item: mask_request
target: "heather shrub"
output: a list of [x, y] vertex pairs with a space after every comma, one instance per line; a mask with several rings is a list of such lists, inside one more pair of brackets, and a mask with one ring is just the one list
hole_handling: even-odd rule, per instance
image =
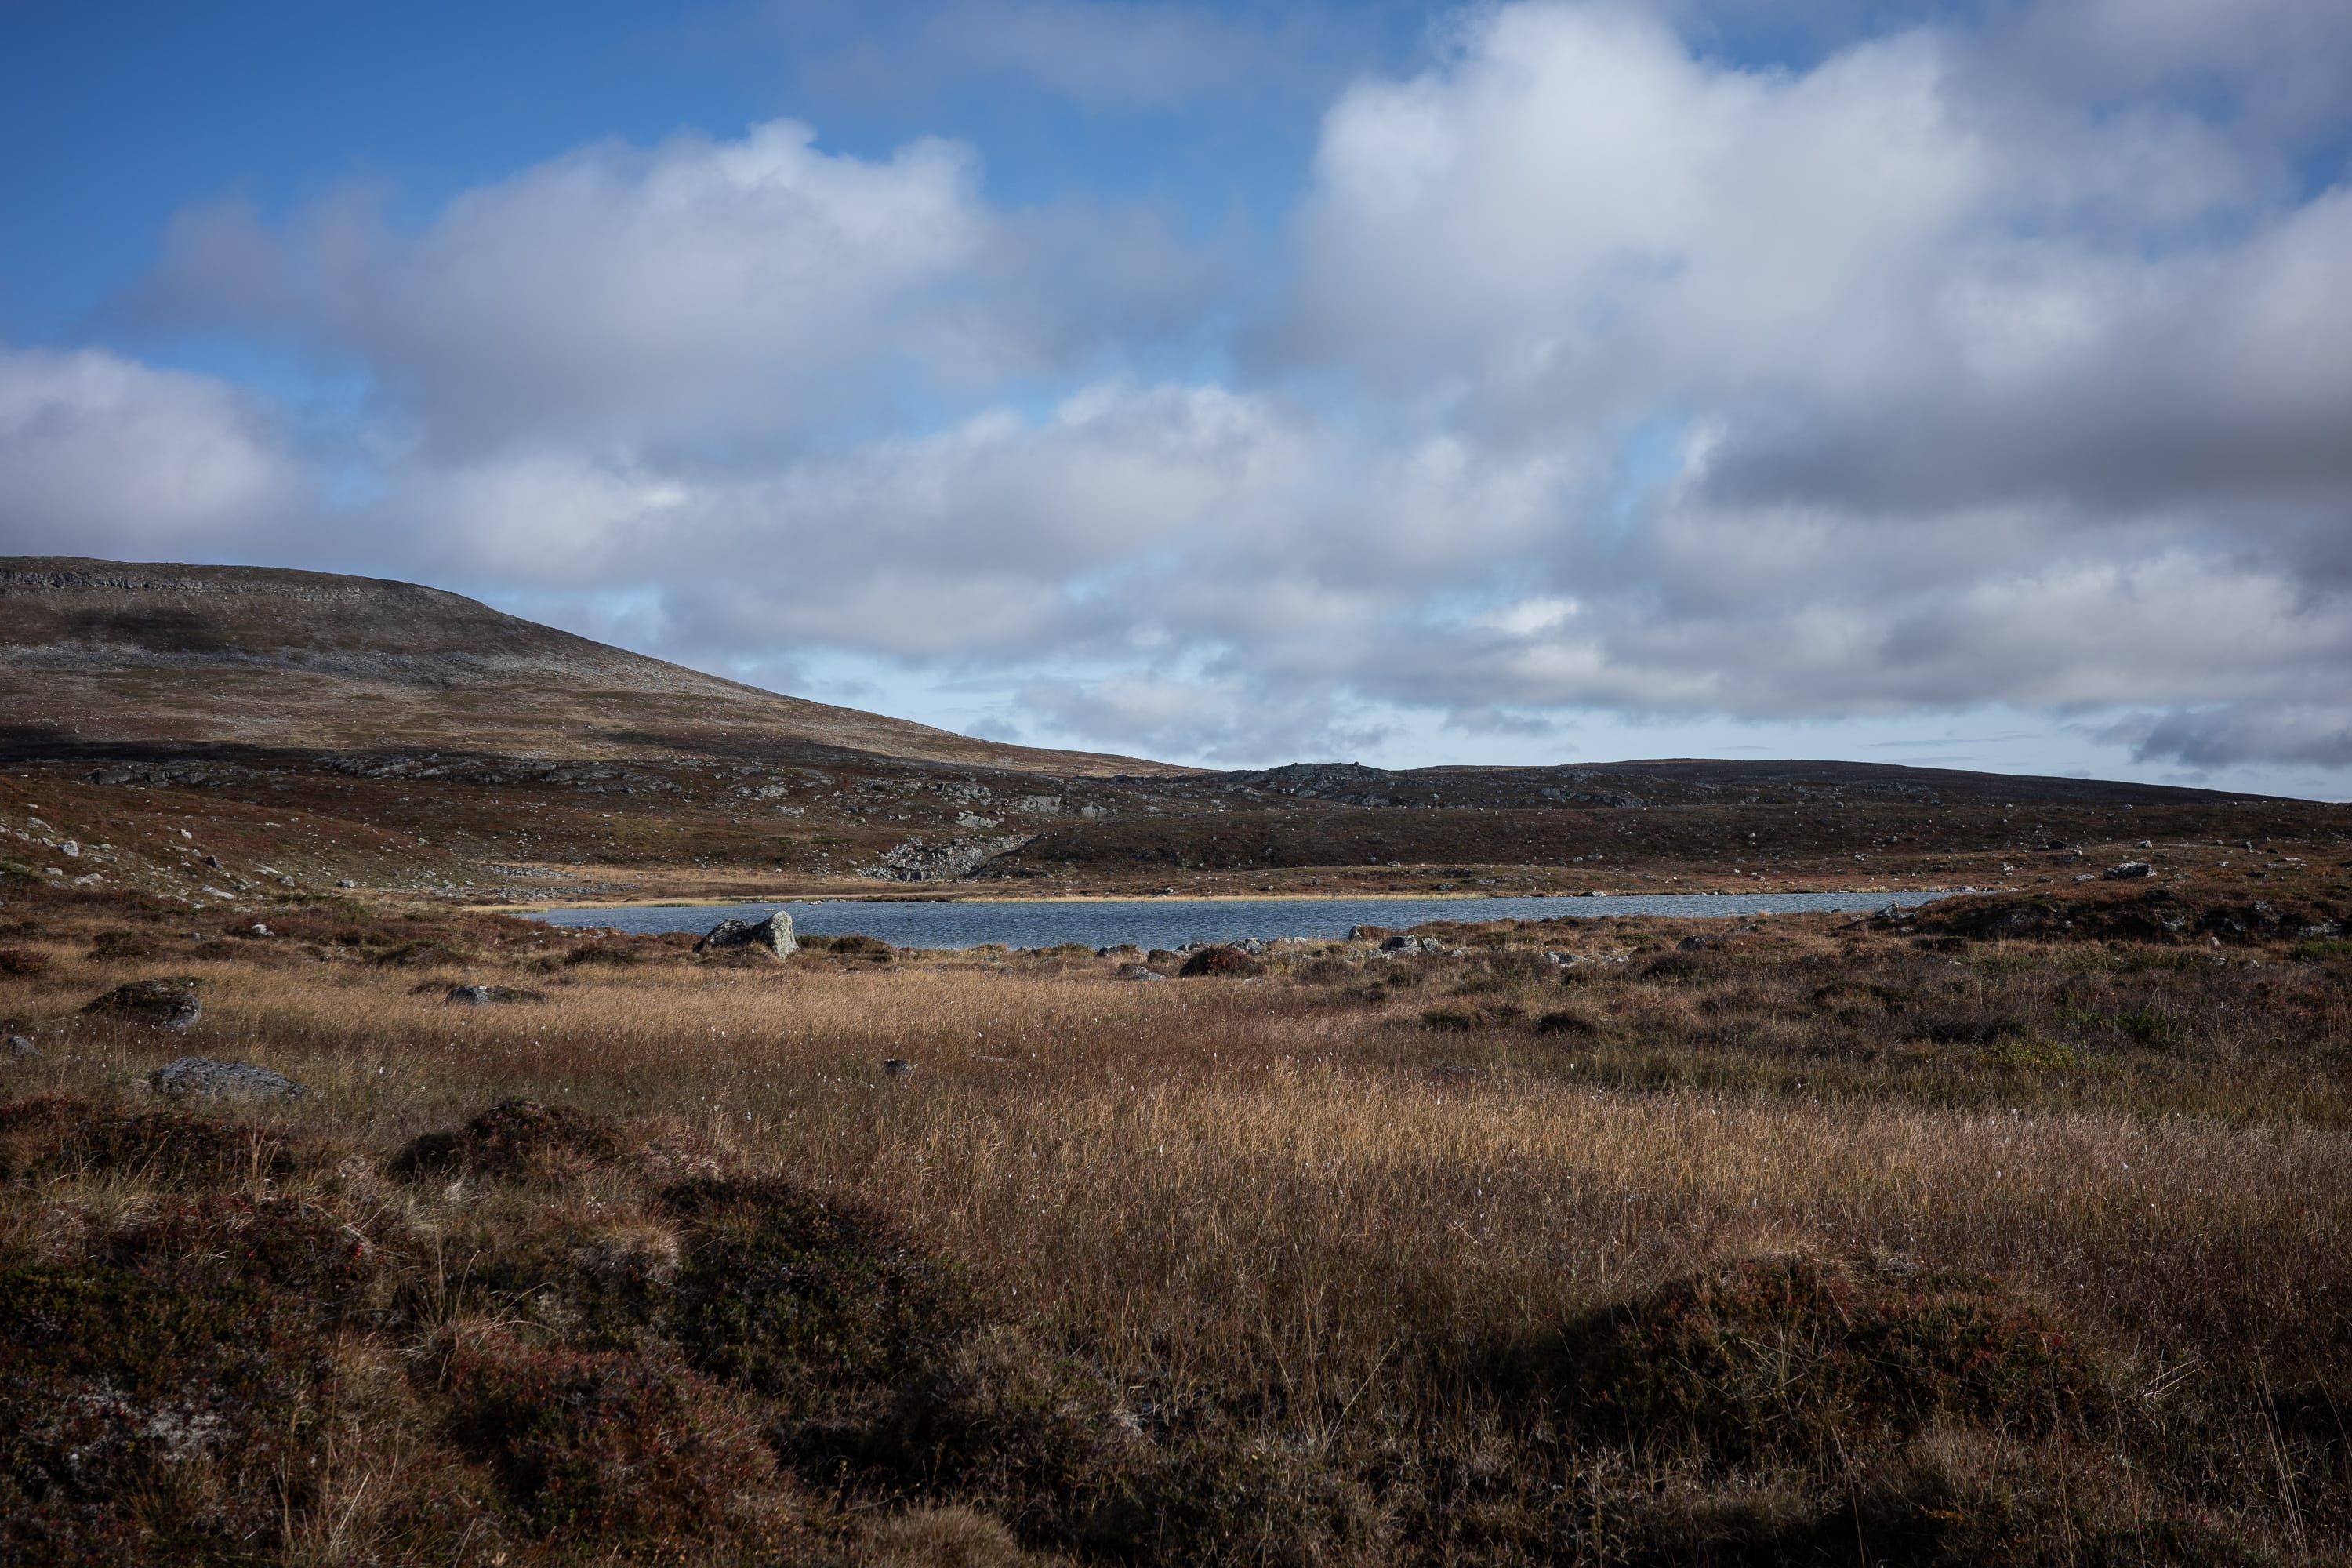
[[69, 1097], [45, 1096], [0, 1106], [0, 1180], [89, 1173], [125, 1175], [161, 1184], [197, 1184], [251, 1176], [285, 1175], [297, 1168], [297, 1160], [284, 1135], [273, 1131], [207, 1120], [175, 1110], [126, 1113], [115, 1108]]
[[454, 1345], [443, 1364], [439, 1388], [452, 1407], [446, 1428], [451, 1440], [489, 1467], [511, 1517], [543, 1537], [562, 1535], [573, 1543], [658, 1541], [709, 1534], [725, 1528], [734, 1495], [771, 1478], [773, 1465], [751, 1422], [714, 1385], [679, 1366], [640, 1356], [529, 1348], [506, 1336], [496, 1336]]
[[849, 1384], [886, 1384], [933, 1363], [977, 1326], [982, 1315], [978, 1298], [957, 1267], [932, 1257], [879, 1212], [854, 1201], [824, 1196], [779, 1178], [690, 1181], [665, 1191], [662, 1205], [689, 1226], [687, 1260], [679, 1270], [671, 1330], [695, 1366], [774, 1394]]
[[1674, 1282], [1639, 1300], [1601, 1310], [1570, 1326], [1563, 1337], [1566, 1406], [1579, 1425], [1668, 1450], [1686, 1448], [1732, 1462], [1775, 1455], [1815, 1462], [1881, 1435], [1909, 1436], [1939, 1418], [2032, 1435], [2086, 1426], [2107, 1411], [2107, 1382], [2088, 1352], [2045, 1313], [1985, 1277], [1792, 1257], [1748, 1259]]
[[1193, 954], [1182, 964], [1180, 973], [1184, 976], [1251, 977], [1265, 973], [1264, 964], [1242, 949], [1224, 945], [1207, 947]]
[[167, 1287], [122, 1270], [26, 1268], [0, 1271], [0, 1562], [50, 1564], [247, 1561], [268, 1556], [283, 1519], [307, 1502], [314, 1431], [306, 1417], [331, 1390], [333, 1369], [303, 1309], [270, 1293], [231, 1283]]

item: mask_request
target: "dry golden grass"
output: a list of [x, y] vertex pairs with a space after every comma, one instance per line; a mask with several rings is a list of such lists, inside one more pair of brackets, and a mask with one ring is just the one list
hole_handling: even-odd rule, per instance
[[[490, 1321], [577, 1343], [583, 1321], [532, 1296], [532, 1248], [633, 1279], [675, 1268], [681, 1237], [635, 1168], [561, 1161], [528, 1183], [392, 1180], [389, 1161], [405, 1142], [514, 1096], [607, 1114], [677, 1156], [863, 1200], [963, 1268], [1036, 1373], [1097, 1391], [1053, 1398], [1173, 1454], [1218, 1436], [1192, 1551], [1224, 1561], [1809, 1561], [1871, 1533], [1874, 1562], [1994, 1551], [2021, 1561], [2321, 1559], [2352, 1543], [2352, 1441], [2324, 1428], [2352, 1390], [2352, 1163], [2340, 995], [2293, 1064], [2299, 1095], [2232, 1095], [2234, 1048], [2063, 1058], [2066, 1094], [2011, 1035], [1914, 1058], [1880, 1013], [1888, 1054], [1866, 1065], [1806, 1054], [1832, 1027], [1818, 964], [1968, 979], [1956, 1007], [2074, 1007], [2142, 972], [2185, 1018], [2261, 1014], [2221, 969], [2145, 969], [2012, 943], [1968, 967], [1880, 943], [1847, 955], [1818, 931], [1735, 970], [1665, 984], [1619, 965], [1585, 985], [1487, 958], [1427, 963], [1414, 986], [1223, 981], [1120, 984], [1108, 963], [965, 957], [877, 965], [808, 958], [785, 966], [698, 965], [647, 943], [637, 964], [560, 963], [525, 941], [443, 968], [232, 959], [202, 966], [205, 1019], [184, 1037], [68, 1017], [79, 1001], [143, 971], [51, 942], [45, 974], [8, 983], [6, 1010], [42, 1024], [40, 1058], [4, 1064], [6, 1094], [126, 1099], [136, 1078], [180, 1053], [267, 1063], [313, 1090], [262, 1120], [317, 1150], [291, 1177], [254, 1165], [223, 1192], [316, 1194], [378, 1246], [407, 1315], [343, 1346], [350, 1390], [478, 1521], [497, 1515], [482, 1483], [438, 1441], [398, 1363], [435, 1335]], [[2120, 1415], [2072, 1436], [1937, 1422], [1827, 1462], [1789, 1453], [1726, 1468], [1673, 1430], [1630, 1441], [1584, 1435], [1543, 1368], [1572, 1326], [1735, 1260], [1786, 1257], [1990, 1278], [2092, 1347]], [[820, 1471], [805, 1437], [777, 1439], [801, 1489], [764, 1551], [893, 1563], [1022, 1562], [992, 1514], [1041, 1549], [1173, 1562], [1145, 1531], [1107, 1549], [983, 1463], [918, 1485], [906, 1467]], [[42, 1173], [6, 1189], [0, 1247], [17, 1259], [69, 1263], [168, 1199], [136, 1170]], [[464, 1535], [406, 1522], [396, 1466], [344, 1447], [280, 1544], [286, 1561], [356, 1562]], [[1419, 1017], [1454, 992], [1463, 1005], [1576, 1009], [1594, 1031], [1538, 1035], [1525, 1022], [1443, 1034]], [[541, 988], [548, 1001], [474, 1008], [441, 1001], [457, 979]], [[473, 1541], [541, 1550], [485, 1522]]]

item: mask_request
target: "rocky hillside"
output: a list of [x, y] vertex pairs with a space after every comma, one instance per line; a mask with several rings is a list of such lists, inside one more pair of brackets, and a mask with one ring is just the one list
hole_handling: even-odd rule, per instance
[[478, 754], [605, 760], [681, 755], [816, 761], [849, 753], [1066, 776], [1182, 773], [1140, 760], [1005, 746], [883, 716], [786, 697], [619, 649], [501, 613], [457, 595], [411, 584], [267, 568], [123, 563], [68, 557], [0, 557], [0, 744], [12, 753], [106, 755], [108, 747], [241, 746], [268, 751], [456, 751]]

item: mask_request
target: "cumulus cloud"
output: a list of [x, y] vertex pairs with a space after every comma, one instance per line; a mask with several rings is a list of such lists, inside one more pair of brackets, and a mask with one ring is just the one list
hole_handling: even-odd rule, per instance
[[243, 542], [282, 537], [302, 506], [313, 499], [299, 465], [267, 409], [255, 399], [209, 376], [156, 369], [95, 349], [65, 353], [0, 347], [0, 552], [144, 557], [182, 554], [213, 557]]
[[[672, 654], [739, 668], [849, 654], [994, 683], [1016, 728], [1213, 762], [1372, 749], [1402, 711], [1476, 736], [1552, 736], [1580, 710], [1783, 722], [2001, 707], [2089, 726], [2147, 763], [2352, 766], [2342, 701], [2352, 650], [2352, 184], [2311, 176], [2313, 150], [2345, 128], [2352, 27], [2275, 0], [2277, 31], [2231, 30], [2210, 0], [2053, 0], [1890, 30], [1840, 0], [1821, 0], [1817, 58], [1765, 66], [1711, 47], [1727, 7], [1536, 3], [1462, 12], [1419, 71], [1358, 79], [1330, 103], [1285, 253], [1287, 292], [1229, 333], [1260, 298], [1140, 213], [992, 202], [971, 148], [927, 140], [872, 160], [825, 152], [801, 123], [581, 151], [463, 194], [412, 233], [348, 193], [277, 226], [233, 205], [185, 216], [136, 301], [144, 320], [284, 333], [362, 367], [378, 399], [356, 447], [381, 495], [339, 515], [436, 581], [522, 591]], [[297, 482], [268, 421], [225, 387], [98, 355], [0, 361], [0, 458], [37, 517], [150, 516], [157, 537], [283, 511]], [[1242, 45], [1204, 20], [1135, 6], [1167, 78], [1104, 70], [1101, 16], [1051, 0], [942, 10], [977, 60], [1137, 102]], [[128, 439], [205, 463], [168, 496], [105, 496], [107, 454]], [[12, 413], [9, 374], [37, 382], [62, 414]]]
[[348, 191], [308, 211], [282, 233], [235, 201], [184, 214], [167, 237], [165, 258], [132, 303], [145, 319], [275, 330], [359, 361], [380, 381], [391, 405], [446, 449], [467, 454], [530, 441], [638, 446], [669, 441], [795, 435], [876, 413], [893, 393], [977, 389], [1065, 369], [1106, 340], [1142, 331], [1199, 291], [1204, 274], [1139, 214], [1001, 213], [981, 197], [977, 155], [961, 144], [921, 139], [878, 161], [822, 152], [807, 125], [773, 121], [732, 142], [684, 134], [651, 149], [602, 142], [457, 196], [419, 234], [387, 228], [370, 192]]

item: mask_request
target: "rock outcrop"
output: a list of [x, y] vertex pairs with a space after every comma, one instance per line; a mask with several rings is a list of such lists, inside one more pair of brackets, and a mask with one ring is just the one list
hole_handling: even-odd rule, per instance
[[758, 922], [730, 919], [710, 929], [696, 944], [696, 953], [738, 950], [757, 950], [781, 960], [799, 950], [790, 914], [778, 910]]

